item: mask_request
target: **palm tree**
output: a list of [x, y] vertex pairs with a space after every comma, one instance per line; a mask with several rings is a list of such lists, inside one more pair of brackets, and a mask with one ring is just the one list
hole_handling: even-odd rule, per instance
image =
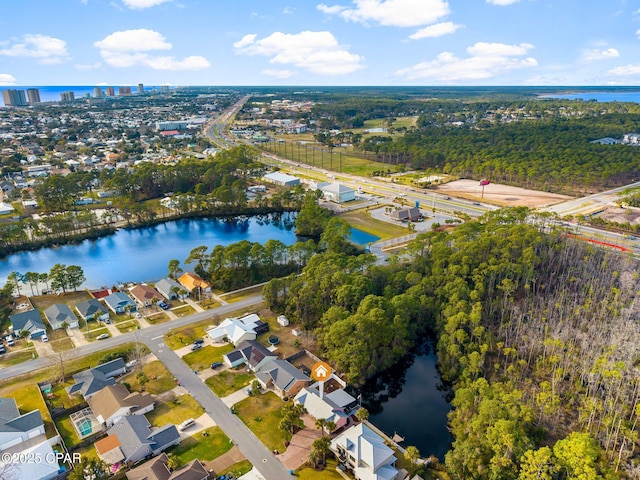
[[367, 409], [363, 407], [360, 407], [356, 412], [356, 418], [361, 422], [363, 422], [367, 420], [369, 416], [369, 413]]
[[313, 441], [312, 446], [312, 451], [316, 451], [322, 458], [322, 465], [325, 466], [326, 464], [326, 456], [330, 451], [330, 441], [329, 437], [323, 436]]

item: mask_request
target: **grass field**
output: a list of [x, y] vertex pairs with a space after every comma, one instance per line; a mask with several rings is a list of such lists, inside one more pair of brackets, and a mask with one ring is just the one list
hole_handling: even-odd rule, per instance
[[76, 347], [71, 338], [66, 337], [60, 339], [54, 340], [50, 340], [50, 344], [54, 352], [60, 352], [70, 350]]
[[218, 362], [222, 361], [222, 356], [227, 353], [231, 352], [235, 348], [233, 344], [229, 344], [219, 347], [214, 347], [209, 345], [188, 354], [182, 357], [183, 361], [189, 365], [192, 370], [197, 370], [199, 371], [203, 369], [210, 368], [210, 365], [214, 362]]
[[411, 232], [407, 229], [400, 226], [385, 222], [372, 218], [370, 214], [364, 209], [359, 209], [339, 214], [340, 217], [354, 227], [371, 234], [377, 236], [382, 240], [406, 235]]
[[186, 394], [166, 403], [160, 403], [155, 406], [154, 410], [146, 414], [146, 417], [153, 426], [159, 427], [169, 423], [177, 425], [190, 418], [196, 418], [203, 414], [204, 410], [191, 395]]
[[177, 308], [173, 309], [172, 311], [179, 317], [181, 317], [195, 313], [195, 312], [194, 308], [189, 305], [184, 305], [184, 306]]
[[38, 358], [38, 355], [34, 348], [29, 348], [22, 350], [14, 351], [0, 356], [0, 367], [5, 367], [15, 365], [32, 359], [33, 358]]
[[88, 332], [84, 332], [84, 335], [87, 340], [92, 341], [96, 340], [96, 337], [105, 333], [110, 334], [110, 333], [107, 327], [101, 327], [103, 328], [98, 328], [91, 330], [87, 333]]
[[147, 317], [146, 318], [147, 322], [152, 325], [163, 323], [170, 320], [169, 316], [165, 313], [161, 312], [161, 313], [154, 314]]
[[336, 471], [337, 461], [333, 459], [327, 459], [327, 463], [326, 468], [320, 471], [310, 467], [305, 467], [295, 471], [295, 476], [300, 480], [341, 480], [344, 478]]
[[141, 387], [136, 374], [140, 371], [144, 372], [149, 381], [144, 386], [144, 391], [156, 395], [173, 389], [177, 384], [173, 376], [159, 359], [151, 362], [143, 364], [141, 370], [134, 368], [134, 371], [121, 378], [121, 381], [128, 383], [132, 391], [141, 391]]
[[284, 450], [284, 443], [287, 439], [284, 432], [277, 427], [282, 419], [282, 409], [286, 403], [281, 400], [277, 395], [272, 392], [251, 396], [234, 405], [235, 409], [237, 415], [262, 442], [265, 446], [271, 450]]
[[180, 466], [183, 466], [192, 460], [197, 458], [198, 460], [208, 461], [212, 460], [227, 452], [233, 445], [232, 441], [225, 435], [219, 427], [212, 427], [185, 439], [177, 446], [173, 447], [166, 452], [172, 454], [179, 460]]
[[129, 320], [115, 324], [116, 328], [122, 333], [127, 333], [136, 330], [140, 328], [140, 325], [138, 321], [134, 319], [130, 320]]
[[246, 386], [248, 386], [255, 377], [251, 374], [245, 373], [244, 370], [239, 371], [233, 370], [225, 370], [211, 377], [207, 378], [205, 382], [218, 397], [224, 397]]
[[216, 472], [220, 477], [225, 476], [230, 473], [234, 474], [235, 478], [239, 478], [249, 472], [253, 467], [249, 460], [243, 460], [238, 462], [232, 466], [225, 470], [221, 472]]
[[55, 304], [66, 304], [73, 308], [73, 305], [82, 301], [90, 299], [91, 297], [87, 291], [76, 291], [74, 292], [69, 292], [58, 295], [43, 295], [30, 297], [30, 299], [35, 308], [42, 311]]

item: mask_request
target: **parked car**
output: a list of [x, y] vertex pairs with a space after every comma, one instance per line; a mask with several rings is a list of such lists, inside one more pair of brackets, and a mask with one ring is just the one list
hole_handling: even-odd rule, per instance
[[97, 336], [96, 339], [99, 340], [110, 338], [110, 335], [108, 333], [104, 333]]
[[15, 341], [12, 335], [10, 335], [6, 338], [6, 342], [8, 346], [13, 346], [15, 345]]
[[189, 418], [191, 419], [186, 420], [180, 424], [178, 428], [179, 428], [180, 431], [183, 431], [194, 425], [195, 425], [195, 421], [193, 418]]
[[159, 302], [157, 305], [164, 310], [168, 310], [171, 306], [169, 303], [163, 302]]
[[202, 348], [202, 344], [193, 343], [195, 344], [191, 345], [191, 350], [194, 351]]
[[139, 319], [142, 318], [142, 314], [138, 313], [140, 312], [135, 312], [134, 316]]
[[48, 342], [49, 340], [47, 336], [48, 335], [43, 335], [41, 338], [42, 341], [44, 342]]
[[3, 354], [7, 352], [5, 351], [7, 351], [5, 346], [1, 344], [0, 345], [0, 354]]
[[204, 339], [197, 339], [192, 343], [197, 344], [201, 345], [204, 344]]
[[223, 363], [221, 362], [214, 362], [211, 364], [211, 368], [214, 369], [216, 369], [222, 367], [223, 365]]

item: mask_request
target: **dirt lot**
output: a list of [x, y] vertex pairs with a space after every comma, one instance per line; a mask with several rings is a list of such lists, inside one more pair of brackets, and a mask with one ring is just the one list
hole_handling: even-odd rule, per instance
[[628, 209], [622, 208], [610, 207], [597, 216], [603, 219], [608, 221], [623, 224], [628, 223], [631, 225], [636, 225], [640, 224], [640, 209]]
[[[484, 187], [484, 201], [497, 205], [509, 207], [522, 206], [533, 208], [542, 207], [555, 204], [573, 198], [568, 196], [538, 191], [530, 190], [522, 188], [499, 184], [491, 183]], [[455, 196], [481, 201], [482, 188], [476, 180], [458, 180], [436, 187], [436, 190]]]

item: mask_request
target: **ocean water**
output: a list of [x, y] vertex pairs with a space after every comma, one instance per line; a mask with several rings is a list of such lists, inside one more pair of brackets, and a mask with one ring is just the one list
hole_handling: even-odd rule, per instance
[[579, 91], [571, 93], [555, 94], [549, 94], [541, 95], [542, 98], [549, 98], [560, 99], [605, 102], [629, 102], [640, 103], [640, 89], [637, 91]]
[[[58, 101], [61, 99], [60, 94], [63, 92], [73, 91], [76, 99], [84, 97], [88, 94], [93, 97], [94, 90], [94, 86], [7, 86], [3, 87], [0, 87], [0, 91], [9, 89], [26, 90], [30, 88], [37, 88], [40, 93], [41, 102]], [[152, 91], [153, 86], [144, 86], [145, 93], [146, 92]], [[132, 93], [135, 93], [137, 85], [131, 85], [132, 89]], [[106, 94], [106, 86], [101, 86], [104, 94]], [[118, 92], [118, 86], [114, 85], [116, 96]], [[122, 85], [126, 87], [130, 85]]]

